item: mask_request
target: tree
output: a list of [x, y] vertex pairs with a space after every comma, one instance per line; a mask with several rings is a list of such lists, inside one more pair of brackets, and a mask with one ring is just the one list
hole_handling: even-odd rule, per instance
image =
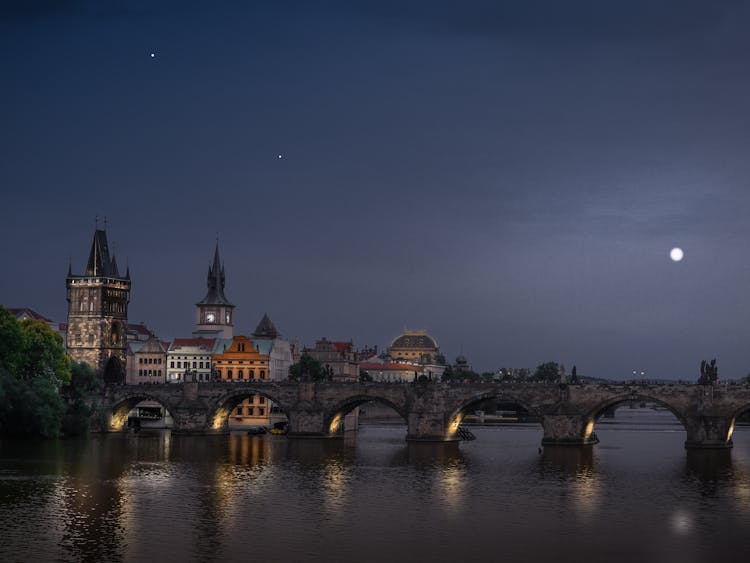
[[91, 418], [96, 413], [98, 404], [97, 397], [101, 388], [101, 384], [92, 367], [83, 362], [74, 362], [72, 366], [72, 374], [70, 384], [62, 389], [67, 401], [67, 408], [62, 423], [63, 434], [70, 436], [85, 435], [88, 431]]
[[328, 379], [328, 373], [319, 362], [307, 354], [303, 354], [301, 357], [299, 362], [289, 367], [289, 379], [295, 381], [322, 381]]
[[455, 379], [455, 373], [452, 367], [453, 366], [448, 365], [445, 369], [441, 376], [441, 381], [445, 382], [449, 382]]
[[70, 361], [65, 352], [61, 337], [55, 333], [43, 322], [30, 319], [17, 322], [7, 309], [0, 306], [0, 398], [0, 433], [4, 435], [54, 437], [59, 436], [65, 405], [60, 394], [61, 386], [70, 382]]
[[70, 360], [66, 354], [61, 335], [52, 331], [46, 323], [32, 319], [28, 319], [18, 322], [8, 310], [0, 305], [0, 368], [4, 368], [8, 373], [20, 379], [28, 381], [35, 378], [44, 377], [50, 379], [55, 385], [66, 384], [70, 381]]
[[559, 378], [559, 365], [555, 362], [547, 362], [537, 366], [533, 378], [538, 381], [558, 382]]

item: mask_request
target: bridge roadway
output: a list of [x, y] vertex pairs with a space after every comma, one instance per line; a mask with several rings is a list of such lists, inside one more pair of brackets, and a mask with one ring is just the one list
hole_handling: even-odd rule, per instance
[[609, 384], [484, 383], [476, 384], [412, 383], [332, 383], [262, 382], [248, 381], [169, 384], [113, 385], [105, 387], [102, 399], [102, 431], [117, 431], [125, 428], [128, 412], [140, 401], [153, 399], [165, 407], [174, 419], [174, 432], [215, 433], [228, 432], [228, 416], [244, 398], [257, 393], [276, 403], [289, 419], [289, 437], [328, 437], [336, 435], [344, 415], [356, 407], [370, 401], [386, 404], [398, 413], [408, 425], [407, 441], [456, 441], [456, 432], [464, 414], [472, 411], [477, 403], [486, 399], [497, 399], [518, 404], [542, 419], [544, 445], [586, 446], [596, 443], [595, 423], [605, 410], [628, 401], [650, 401], [664, 406], [674, 414], [686, 430], [685, 448], [732, 448], [731, 437], [736, 417], [750, 409], [750, 386], [746, 385], [648, 384], [613, 383]]

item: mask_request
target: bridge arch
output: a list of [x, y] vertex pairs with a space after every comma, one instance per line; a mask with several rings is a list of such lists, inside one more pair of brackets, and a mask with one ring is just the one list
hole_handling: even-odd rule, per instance
[[291, 423], [291, 410], [273, 389], [268, 389], [258, 386], [243, 386], [243, 387], [230, 390], [219, 397], [209, 409], [208, 415], [206, 420], [209, 430], [218, 431], [228, 431], [229, 427], [229, 417], [232, 412], [243, 400], [255, 395], [264, 397], [278, 407]]
[[471, 407], [488, 400], [496, 400], [517, 405], [521, 407], [533, 416], [542, 416], [542, 412], [522, 397], [520, 397], [501, 389], [489, 390], [477, 394], [465, 399], [458, 405], [448, 412], [447, 419], [447, 439], [453, 438], [459, 427], [464, 417]]
[[172, 406], [169, 401], [165, 401], [159, 394], [149, 393], [145, 385], [143, 390], [139, 390], [116, 397], [111, 406], [108, 410], [112, 412], [109, 418], [109, 431], [122, 431], [126, 426], [128, 419], [128, 415], [135, 406], [141, 402], [146, 401], [154, 401], [163, 407], [167, 413], [172, 414], [173, 410]]
[[408, 424], [408, 414], [405, 405], [397, 404], [392, 398], [376, 395], [370, 395], [359, 394], [347, 397], [337, 402], [325, 411], [323, 422], [324, 431], [330, 434], [335, 434], [340, 428], [341, 423], [346, 415], [356, 408], [366, 403], [373, 402], [384, 404], [397, 413], [403, 420], [405, 424]]
[[671, 412], [680, 423], [685, 431], [687, 432], [689, 428], [687, 419], [680, 409], [662, 399], [646, 393], [635, 392], [615, 396], [608, 399], [597, 404], [586, 412], [584, 416], [583, 433], [583, 437], [588, 440], [594, 432], [595, 425], [598, 420], [607, 410], [625, 403], [634, 401], [655, 403], [664, 407]]

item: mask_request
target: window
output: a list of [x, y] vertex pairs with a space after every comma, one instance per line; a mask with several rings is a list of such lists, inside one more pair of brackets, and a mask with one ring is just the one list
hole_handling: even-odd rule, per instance
[[139, 362], [137, 363], [142, 364], [143, 362], [143, 358], [139, 358]]
[[260, 404], [265, 404], [265, 397], [261, 396], [259, 400]]
[[238, 406], [236, 410], [236, 414], [241, 416], [242, 414], [243, 416], [243, 408], [242, 406]]
[[260, 378], [261, 380], [265, 379], [265, 370], [261, 370], [260, 373]]
[[197, 366], [197, 362], [195, 361], [193, 361], [192, 364], [193, 369], [195, 369]]
[[204, 364], [201, 360], [201, 362], [199, 362], [199, 368], [201, 368], [201, 370], [204, 366]]
[[177, 363], [177, 368], [180, 369], [182, 368], [182, 363], [183, 362], [179, 361]]
[[233, 373], [231, 369], [230, 369], [228, 370], [227, 371], [227, 377], [228, 379], [232, 379]]
[[143, 370], [141, 369], [139, 369], [138, 375], [141, 376], [143, 375]]
[[259, 408], [259, 416], [263, 416], [265, 412], [265, 409], [263, 408]]
[[249, 370], [249, 379], [255, 379], [255, 374], [254, 370]]
[[175, 363], [174, 361], [170, 361], [170, 368], [174, 368], [176, 366], [174, 365]]
[[244, 379], [244, 374], [242, 369], [238, 370], [238, 379]]

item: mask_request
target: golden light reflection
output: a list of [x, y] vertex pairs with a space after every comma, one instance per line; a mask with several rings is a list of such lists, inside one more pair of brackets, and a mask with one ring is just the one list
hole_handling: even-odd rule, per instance
[[342, 415], [343, 414], [339, 413], [334, 416], [329, 426], [329, 433], [333, 434], [337, 432], [339, 430], [341, 423], [342, 419]]
[[735, 426], [735, 419], [733, 418], [730, 424], [730, 426], [727, 435], [726, 442], [728, 443], [732, 438]]
[[448, 513], [456, 516], [460, 514], [466, 505], [466, 491], [467, 481], [466, 472], [458, 467], [450, 467], [441, 468], [435, 482], [435, 486], [438, 498], [442, 501]]
[[587, 440], [590, 438], [593, 432], [595, 423], [594, 419], [593, 418], [588, 421], [584, 431], [584, 439]]
[[575, 509], [579, 517], [585, 521], [593, 519], [595, 517], [601, 502], [601, 485], [591, 471], [584, 471], [578, 474], [572, 485], [572, 492], [574, 501]]
[[337, 520], [345, 517], [345, 504], [350, 495], [350, 482], [351, 480], [349, 472], [343, 464], [338, 462], [332, 462], [325, 467], [322, 478], [324, 507], [329, 517]]

